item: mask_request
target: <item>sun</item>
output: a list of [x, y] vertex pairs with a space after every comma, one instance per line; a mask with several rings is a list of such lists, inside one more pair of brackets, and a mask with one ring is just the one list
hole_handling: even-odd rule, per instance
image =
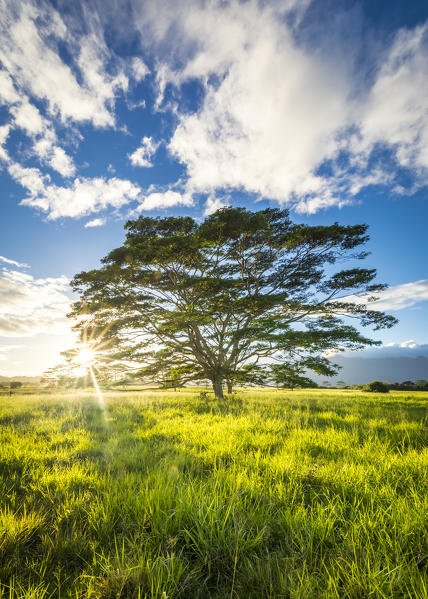
[[94, 362], [95, 356], [95, 352], [92, 350], [88, 348], [84, 348], [79, 351], [79, 352], [76, 357], [75, 360], [80, 366], [86, 368], [90, 366]]

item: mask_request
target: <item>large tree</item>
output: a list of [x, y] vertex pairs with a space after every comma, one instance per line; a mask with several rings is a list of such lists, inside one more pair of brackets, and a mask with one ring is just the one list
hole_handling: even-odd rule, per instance
[[[103, 259], [101, 268], [76, 275], [72, 285], [82, 296], [74, 305], [72, 316], [81, 318], [77, 327], [94, 338], [101, 334], [114, 340], [115, 350], [121, 345], [124, 359], [128, 364], [139, 364], [140, 373], [161, 373], [164, 378], [181, 376], [182, 380], [210, 379], [217, 397], [223, 397], [223, 384], [227, 382], [229, 392], [234, 383], [257, 382], [272, 380], [272, 366], [278, 363], [289, 378], [311, 370], [324, 375], [335, 374], [336, 368], [321, 354], [330, 349], [355, 349], [378, 343], [364, 335], [351, 324], [351, 319], [357, 319], [362, 326], [370, 325], [375, 329], [392, 326], [396, 320], [381, 312], [368, 309], [366, 302], [352, 302], [350, 296], [366, 294], [368, 298], [385, 286], [373, 283], [376, 273], [374, 269], [356, 268], [356, 261], [368, 256], [359, 249], [368, 239], [366, 225], [342, 226], [336, 223], [330, 226], [313, 226], [292, 223], [287, 210], [269, 209], [255, 212], [229, 207], [217, 211], [200, 223], [189, 217], [140, 218], [126, 222], [126, 242]], [[338, 269], [337, 264], [352, 259], [349, 269]]]

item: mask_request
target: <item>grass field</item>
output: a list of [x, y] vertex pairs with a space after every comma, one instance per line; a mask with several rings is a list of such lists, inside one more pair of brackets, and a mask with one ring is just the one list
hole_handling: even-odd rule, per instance
[[107, 392], [104, 409], [92, 392], [0, 395], [0, 598], [7, 598], [206, 598], [413, 598], [427, 598], [427, 485], [426, 412], [428, 393], [390, 393], [384, 396], [344, 391], [242, 392], [228, 402], [200, 399], [197, 392]]

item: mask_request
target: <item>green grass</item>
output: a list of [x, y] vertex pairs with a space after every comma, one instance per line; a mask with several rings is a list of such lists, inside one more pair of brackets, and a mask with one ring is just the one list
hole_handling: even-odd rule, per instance
[[107, 392], [105, 412], [91, 392], [38, 394], [22, 394], [0, 396], [0, 598], [91, 598], [268, 598], [317, 599], [427, 597], [427, 491], [426, 410], [428, 393], [393, 392], [385, 396], [342, 391], [244, 392], [230, 401], [199, 400], [197, 392]]

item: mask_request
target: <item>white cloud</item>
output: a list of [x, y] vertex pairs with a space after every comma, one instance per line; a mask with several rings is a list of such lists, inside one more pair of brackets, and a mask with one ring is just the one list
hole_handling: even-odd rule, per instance
[[[367, 78], [358, 69], [358, 57], [335, 40], [327, 40], [330, 30], [312, 42], [303, 15], [310, 1], [222, 2], [195, 0], [132, 2], [132, 21], [126, 20], [126, 33], [136, 26], [144, 47], [142, 54], [155, 56], [159, 110], [171, 110], [177, 119], [167, 147], [172, 155], [187, 168], [187, 189], [208, 194], [206, 214], [221, 204], [211, 199], [234, 189], [290, 204], [299, 212], [314, 213], [327, 207], [348, 205], [367, 185], [388, 186], [400, 194], [406, 191], [396, 178], [398, 165], [412, 170], [416, 181], [412, 190], [428, 182], [428, 24], [400, 31], [387, 42], [379, 44]], [[128, 90], [129, 80], [139, 82], [150, 73], [141, 57], [121, 59], [106, 44], [103, 26], [108, 20], [119, 38], [121, 19], [112, 17], [110, 2], [106, 8], [107, 16], [82, 3], [80, 18], [65, 10], [62, 15], [45, 0], [0, 0], [0, 99], [10, 108], [10, 127], [20, 128], [31, 137], [32, 149], [43, 166], [48, 165], [66, 178], [76, 176], [76, 167], [70, 155], [58, 142], [55, 126], [60, 121], [68, 126], [87, 122], [98, 128], [117, 127], [115, 111], [116, 97]], [[59, 215], [77, 216], [94, 211], [89, 206], [85, 212], [72, 192], [88, 188], [83, 177], [64, 187], [50, 185], [40, 172], [31, 174], [43, 188], [23, 202], [41, 209], [54, 219]], [[150, 167], [160, 143], [145, 135], [139, 147], [127, 156], [133, 166]], [[184, 83], [198, 80], [203, 90], [196, 110], [189, 110]], [[373, 164], [373, 156], [379, 145], [390, 150], [392, 164]], [[147, 194], [144, 205], [177, 201]], [[9, 160], [0, 131], [0, 160]], [[67, 211], [62, 201], [66, 198], [76, 209]], [[102, 206], [93, 196], [86, 205]], [[60, 198], [56, 202], [52, 194], [58, 192]]]
[[29, 275], [17, 271], [4, 269], [0, 274], [0, 336], [9, 337], [31, 336], [41, 332], [48, 332], [59, 334], [69, 331], [70, 324], [65, 316], [70, 309], [70, 298], [67, 293], [69, 288], [68, 281], [65, 277], [36, 279]]
[[[10, 123], [7, 127], [6, 133], [8, 134], [11, 128], [20, 128], [31, 138], [33, 143], [31, 152], [35, 154], [41, 162], [50, 166], [64, 177], [69, 177], [74, 175], [76, 169], [72, 159], [65, 151], [65, 150], [57, 145], [57, 137], [51, 123], [41, 115], [39, 110], [29, 101], [27, 97], [22, 96], [22, 98], [10, 108], [11, 119]], [[0, 148], [0, 155], [5, 161], [9, 161], [9, 157], [3, 148]], [[2, 142], [2, 133], [0, 130], [0, 147]]]
[[104, 209], [108, 207], [119, 208], [138, 198], [141, 192], [140, 187], [125, 179], [96, 177], [92, 179], [75, 179], [70, 186], [66, 187], [46, 184], [40, 174], [30, 172], [28, 178], [25, 171], [34, 171], [37, 169], [23, 169], [24, 173], [15, 178], [30, 191], [30, 196], [20, 202], [25, 206], [30, 206], [47, 213], [48, 221], [63, 217], [78, 218]]
[[141, 144], [143, 145], [128, 156], [133, 166], [148, 167], [152, 167], [153, 165], [151, 159], [157, 150], [160, 144], [153, 141], [153, 138], [146, 136], [142, 138]]
[[[198, 192], [212, 193], [217, 190], [239, 189], [293, 205], [300, 212], [315, 212], [323, 208], [347, 205], [363, 189], [370, 185], [394, 185], [398, 165], [412, 169], [416, 187], [427, 183], [428, 150], [428, 95], [427, 26], [398, 31], [392, 42], [379, 42], [372, 56], [370, 76], [365, 77], [359, 70], [357, 54], [347, 50], [348, 39], [326, 40], [331, 32], [326, 28], [322, 49], [299, 29], [300, 18], [307, 7], [294, 2], [285, 4], [278, 2], [205, 3], [197, 0], [182, 2], [163, 2], [161, 12], [155, 2], [147, 2], [141, 7], [137, 21], [147, 48], [156, 47], [162, 56], [157, 73], [160, 106], [168, 82], [178, 89], [186, 81], [198, 79], [205, 90], [205, 97], [197, 111], [180, 110], [180, 103], [168, 98], [168, 106], [176, 110], [179, 120], [169, 145], [170, 153], [186, 166], [190, 184]], [[370, 161], [379, 145], [391, 151], [393, 161], [386, 167]], [[319, 170], [327, 161], [330, 173]], [[362, 48], [364, 40], [350, 40]]]
[[8, 162], [9, 158], [8, 154], [4, 146], [6, 142], [9, 135], [10, 130], [10, 126], [8, 125], [2, 125], [4, 126], [0, 126], [0, 160], [7, 162]]
[[[201, 191], [212, 191], [218, 188], [239, 188], [281, 201], [291, 200], [294, 195], [326, 198], [326, 183], [314, 173], [322, 160], [335, 154], [334, 134], [347, 124], [347, 101], [348, 85], [344, 73], [297, 46], [290, 31], [271, 11], [261, 10], [255, 4], [229, 5], [227, 9], [221, 9], [218, 4], [205, 11], [192, 13], [185, 17], [183, 28], [197, 39], [200, 49], [180, 74], [180, 78], [208, 75], [212, 72], [219, 74], [222, 82], [207, 86], [205, 100], [199, 113], [183, 115], [169, 146], [172, 153], [187, 166], [192, 186]], [[219, 49], [218, 41], [219, 29], [223, 32], [221, 38], [227, 40], [226, 47]]]
[[139, 82], [147, 76], [150, 72], [149, 68], [145, 64], [139, 57], [134, 57], [131, 64], [132, 73], [135, 80]]
[[[428, 301], [428, 279], [426, 279], [390, 287], [391, 288], [372, 294], [379, 299], [368, 304], [369, 309], [382, 311], [399, 310], [410, 307], [420, 302]], [[366, 296], [348, 296], [345, 300], [357, 303], [366, 303]]]
[[420, 302], [428, 300], [428, 279], [426, 279], [391, 287], [379, 293], [380, 299], [372, 304], [371, 305], [374, 309], [383, 310], [398, 310], [410, 307]]
[[9, 172], [15, 180], [28, 189], [30, 195], [21, 201], [21, 204], [36, 208], [46, 213], [49, 220], [53, 220], [63, 217], [78, 218], [104, 209], [110, 206], [117, 209], [138, 198], [141, 192], [140, 187], [130, 181], [116, 178], [105, 179], [101, 177], [95, 178], [76, 178], [69, 186], [63, 187], [49, 183], [49, 177], [45, 176], [37, 169], [25, 168], [18, 164], [14, 164], [9, 167]]
[[9, 259], [3, 256], [0, 256], [0, 261], [9, 265], [22, 268], [29, 268], [29, 265], [24, 263], [21, 263], [11, 259]]
[[[108, 74], [106, 65], [111, 57], [103, 39], [102, 33], [93, 26], [91, 31], [85, 35], [69, 31], [56, 10], [50, 4], [28, 0], [16, 3], [12, 0], [0, 0], [0, 33], [2, 41], [0, 48], [0, 60], [5, 70], [10, 74], [20, 92], [18, 98], [9, 76], [6, 89], [2, 92], [7, 102], [15, 102], [26, 92], [47, 103], [47, 111], [53, 117], [59, 116], [63, 121], [90, 122], [96, 127], [107, 127], [116, 124], [113, 109], [116, 93], [127, 88], [128, 79], [122, 70], [118, 69], [115, 75]], [[72, 56], [76, 58], [74, 66], [80, 72], [77, 77], [71, 67], [62, 60], [59, 51], [59, 44], [66, 46]], [[76, 49], [80, 48], [78, 56]]]
[[387, 56], [379, 71], [377, 78], [366, 100], [362, 103], [360, 115], [356, 115], [356, 119], [360, 116], [360, 138], [353, 149], [356, 153], [367, 152], [377, 143], [385, 143], [390, 145], [399, 164], [406, 167], [428, 169], [428, 63], [427, 59], [428, 47], [428, 23], [411, 30], [403, 29], [398, 32]]
[[191, 193], [187, 192], [188, 191], [180, 192], [174, 191], [170, 189], [163, 191], [151, 191], [149, 188], [149, 192], [144, 197], [144, 198], [133, 212], [133, 214], [138, 214], [145, 210], [149, 211], [152, 210], [169, 208], [175, 206], [193, 206], [193, 199]]
[[409, 348], [413, 349], [417, 347], [419, 345], [413, 340], [409, 340], [402, 342], [399, 346], [403, 348]]
[[[82, 39], [80, 43], [81, 47], [80, 53], [77, 61], [86, 85], [85, 86], [90, 92], [92, 99], [100, 103], [107, 116], [109, 114], [107, 125], [114, 124], [114, 114], [112, 110], [116, 94], [119, 90], [126, 91], [128, 88], [128, 78], [123, 69], [118, 70], [117, 74], [113, 75], [108, 74], [106, 67], [109, 60], [111, 60], [111, 54], [106, 45], [104, 40], [103, 33], [95, 26], [90, 34]], [[94, 123], [95, 114], [91, 119]]]
[[84, 225], [86, 229], [87, 228], [98, 227], [105, 225], [106, 221], [106, 219], [104, 218], [96, 218], [89, 221]]
[[406, 340], [408, 341], [398, 342], [393, 342], [387, 343], [383, 346], [386, 347], [407, 348], [414, 349], [418, 347], [418, 345], [415, 340]]
[[11, 113], [13, 116], [15, 125], [33, 135], [42, 133], [45, 127], [44, 119], [42, 117], [38, 109], [28, 101], [26, 101], [18, 104], [11, 108]]
[[51, 129], [47, 129], [42, 137], [35, 141], [33, 147], [33, 151], [38, 157], [41, 162], [48, 165], [64, 177], [70, 177], [75, 174], [76, 168], [72, 159], [64, 150], [64, 149], [56, 145], [56, 136]]
[[76, 170], [75, 166], [71, 158], [61, 147], [57, 146], [53, 146], [49, 155], [49, 163], [53, 169], [60, 173], [64, 177], [70, 177], [74, 175]]
[[[50, 122], [42, 116], [39, 110], [24, 95], [10, 107], [10, 111], [11, 119], [10, 124], [0, 129], [0, 146], [3, 144], [11, 128], [21, 128], [32, 140], [32, 145], [31, 152], [37, 156], [41, 162], [48, 165], [65, 177], [71, 177], [75, 172], [75, 166], [70, 156], [62, 148], [57, 145], [57, 138]], [[10, 158], [4, 149], [0, 147], [0, 156], [5, 162], [10, 162]]]
[[[17, 3], [12, 0], [0, 0], [0, 102], [9, 108], [10, 119], [8, 126], [0, 129], [0, 160], [6, 161], [15, 173], [22, 168], [18, 164], [15, 168], [11, 159], [3, 146], [11, 128], [22, 129], [30, 138], [30, 148], [24, 146], [24, 150], [36, 156], [42, 166], [47, 165], [66, 178], [74, 176], [77, 170], [72, 158], [58, 142], [55, 128], [59, 120], [66, 124], [89, 122], [95, 127], [111, 127], [116, 125], [114, 109], [117, 94], [128, 89], [128, 74], [132, 69], [123, 61], [119, 60], [107, 46], [99, 20], [82, 5], [85, 16], [83, 24], [69, 14], [67, 24], [50, 3], [43, 1], [27, 0]], [[141, 77], [144, 63], [137, 59], [134, 63], [135, 76]], [[33, 170], [31, 192], [35, 190], [35, 179], [46, 182], [46, 178]], [[28, 181], [30, 173], [28, 168], [25, 177]]]
[[210, 195], [205, 202], [204, 215], [205, 216], [209, 215], [226, 206], [229, 205], [228, 198], [220, 198], [214, 195]]
[[0, 69], [0, 102], [3, 104], [13, 104], [19, 101], [20, 97], [16, 90], [12, 79], [6, 71]]
[[8, 167], [8, 171], [12, 178], [21, 185], [29, 190], [32, 196], [35, 196], [44, 192], [45, 186], [50, 181], [50, 177], [47, 175], [43, 175], [39, 169], [35, 168], [26, 168], [17, 163], [11, 163]]

